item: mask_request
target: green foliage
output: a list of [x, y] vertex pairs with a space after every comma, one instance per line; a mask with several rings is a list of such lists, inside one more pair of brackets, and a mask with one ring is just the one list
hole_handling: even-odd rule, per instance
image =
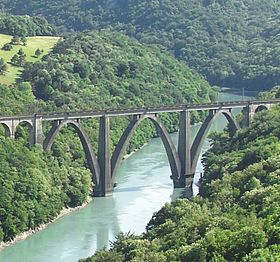
[[35, 54], [36, 57], [39, 57], [42, 53], [43, 52], [42, 49], [37, 48], [34, 54]]
[[[50, 22], [57, 25], [61, 32], [72, 31], [82, 31], [86, 29], [104, 29], [122, 32], [137, 39], [143, 43], [161, 45], [172, 52], [179, 59], [183, 61], [206, 77], [211, 84], [238, 88], [243, 87], [252, 89], [263, 88], [269, 89], [279, 83], [279, 52], [279, 34], [278, 25], [280, 21], [280, 1], [270, 0], [265, 1], [259, 0], [178, 0], [152, 1], [148, 0], [108, 1], [101, 0], [87, 1], [70, 0], [64, 1], [53, 0], [49, 1], [25, 1], [24, 5], [19, 1], [13, 1], [1, 0], [2, 5], [10, 12], [16, 14], [42, 15]], [[120, 73], [126, 66], [122, 64]]]
[[13, 47], [11, 43], [7, 43], [3, 45], [2, 50], [10, 51]]
[[24, 80], [31, 82], [37, 98], [54, 102], [55, 106], [61, 110], [73, 110], [80, 109], [129, 107], [184, 103], [193, 103], [208, 100], [211, 92], [210, 88], [206, 81], [182, 64], [178, 62], [170, 55], [156, 47], [147, 47], [118, 33], [100, 32], [95, 31], [90, 33], [84, 33], [68, 37], [64, 40], [59, 42], [50, 54], [44, 57], [42, 61], [27, 66], [23, 74]]
[[[16, 45], [11, 45], [11, 41], [15, 38], [9, 35], [0, 34], [0, 46], [2, 47], [0, 50], [0, 57], [3, 58], [6, 63], [9, 64], [8, 69], [5, 74], [1, 76], [0, 81], [1, 84], [13, 85], [20, 80], [20, 76], [23, 69], [22, 67], [12, 65], [11, 62], [12, 57], [21, 49], [23, 50], [26, 55], [25, 61], [29, 62], [34, 62], [42, 58], [34, 56], [35, 50], [39, 48], [45, 50], [45, 54], [47, 54], [60, 38], [58, 37], [47, 36], [43, 36], [27, 37], [25, 43], [22, 37], [17, 37], [18, 41]], [[15, 63], [17, 60], [15, 58]]]
[[8, 67], [3, 58], [0, 58], [0, 75], [4, 74], [7, 70]]
[[272, 90], [265, 92], [260, 92], [258, 96], [259, 99], [269, 99], [280, 98], [280, 86], [275, 86]]
[[[146, 47], [120, 34], [114, 34], [106, 32], [93, 32], [72, 36], [60, 41], [51, 53], [43, 57], [42, 61], [34, 63], [26, 63], [23, 77], [26, 82], [20, 82], [12, 88], [0, 85], [0, 105], [1, 115], [20, 114], [29, 112], [83, 110], [88, 109], [129, 107], [209, 101], [209, 97], [213, 95], [207, 82], [183, 64], [177, 61], [170, 55], [156, 47]], [[0, 208], [4, 210], [0, 225], [0, 236], [5, 241], [11, 239], [20, 232], [51, 220], [65, 206], [73, 207], [82, 204], [92, 189], [92, 182], [81, 143], [75, 131], [69, 127], [62, 129], [53, 146], [52, 155], [45, 155], [38, 149], [29, 149], [28, 143], [29, 137], [28, 126], [20, 125], [16, 131], [16, 142], [4, 138], [5, 129], [0, 130], [3, 144], [0, 148], [5, 151], [1, 155], [0, 159], [7, 168], [3, 168], [4, 184], [1, 189], [5, 188]], [[155, 130], [151, 122], [143, 121], [134, 136], [127, 150], [131, 151], [142, 146], [147, 140], [155, 135]], [[111, 137], [113, 149], [129, 122], [127, 116], [111, 120]], [[162, 252], [148, 252], [150, 246], [147, 241], [140, 241], [136, 244], [143, 261], [165, 261]], [[92, 140], [95, 151], [97, 150], [98, 124], [97, 120], [88, 120], [81, 123]], [[15, 37], [13, 43], [21, 45], [12, 62], [18, 65], [24, 64], [26, 49], [21, 38]], [[167, 115], [163, 113], [162, 118], [170, 131], [175, 131], [178, 127], [178, 114]], [[17, 205], [13, 205], [9, 199], [5, 200], [6, 194], [11, 195], [11, 199], [16, 199]], [[110, 258], [111, 254], [104, 252], [100, 252], [100, 257]], [[45, 131], [49, 130], [50, 126], [46, 124]], [[10, 165], [11, 159], [17, 163]], [[130, 256], [134, 256], [135, 251], [133, 249]], [[31, 41], [29, 37], [27, 47]], [[30, 204], [30, 211], [26, 210]], [[23, 207], [20, 211], [19, 206]]]
[[14, 36], [13, 37], [11, 40], [10, 44], [13, 45], [19, 45], [20, 43], [20, 37], [16, 35]]
[[18, 41], [14, 44], [21, 42], [24, 46], [26, 42], [25, 36], [38, 36], [45, 35], [51, 36], [56, 34], [56, 30], [55, 30], [54, 26], [50, 25], [44, 18], [39, 16], [31, 17], [27, 15], [23, 16], [14, 16], [7, 13], [0, 12], [0, 34], [8, 34], [18, 36]]
[[21, 140], [14, 141], [0, 137], [0, 153], [1, 157], [0, 186], [0, 239], [5, 241], [13, 239], [18, 233], [31, 228], [33, 229], [40, 225], [49, 221], [55, 217], [63, 207], [76, 205], [84, 202], [89, 193], [91, 186], [90, 172], [82, 167], [75, 167], [75, 171], [68, 165], [60, 165], [56, 159], [49, 155], [44, 155], [40, 148], [36, 148], [28, 149]]
[[33, 112], [39, 110], [36, 108], [40, 107], [44, 107], [44, 103], [41, 101], [35, 101], [35, 98], [32, 92], [32, 89], [29, 83], [24, 82], [20, 84], [19, 83], [18, 87], [12, 88], [8, 88], [7, 86], [3, 85], [0, 84], [0, 109], [1, 115], [6, 115], [21, 114], [24, 112]]
[[26, 61], [26, 55], [23, 50], [22, 48], [20, 49], [19, 49], [18, 53], [14, 55], [11, 59], [11, 64], [15, 66], [24, 66]]

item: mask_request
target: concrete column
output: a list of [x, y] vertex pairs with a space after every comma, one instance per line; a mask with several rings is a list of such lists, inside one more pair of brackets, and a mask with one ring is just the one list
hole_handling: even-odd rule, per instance
[[12, 122], [12, 129], [10, 130], [12, 130], [11, 134], [11, 138], [15, 139], [16, 135], [16, 129], [19, 124], [19, 120], [15, 119], [13, 119]]
[[43, 132], [42, 121], [42, 117], [39, 117], [35, 116], [33, 127], [33, 134], [34, 140], [34, 144], [38, 144], [42, 146], [43, 146]]
[[191, 124], [190, 123], [190, 111], [187, 111], [187, 110], [180, 113], [179, 131], [178, 150], [178, 154], [180, 159], [181, 165], [181, 172], [179, 180], [174, 186], [177, 188], [187, 187], [191, 187], [192, 186], [193, 178], [193, 173], [191, 170], [191, 143], [190, 128]]
[[110, 147], [110, 118], [106, 116], [100, 118], [99, 133], [98, 154], [98, 160], [100, 168], [100, 178], [99, 182], [98, 193], [100, 196], [104, 196], [111, 195], [113, 192], [113, 187], [114, 187], [111, 174], [111, 168]]
[[244, 127], [249, 127], [250, 123], [251, 114], [251, 110], [250, 105], [248, 105], [242, 109], [242, 112], [243, 116], [241, 125], [242, 129]]

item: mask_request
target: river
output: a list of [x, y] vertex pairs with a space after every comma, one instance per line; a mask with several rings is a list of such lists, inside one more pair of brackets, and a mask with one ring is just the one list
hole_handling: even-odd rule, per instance
[[[171, 173], [166, 154], [160, 139], [157, 138], [152, 140], [149, 144], [134, 154], [125, 161], [123, 161], [117, 177], [117, 185], [113, 196], [104, 198], [96, 198], [89, 204], [85, 208], [75, 211], [51, 224], [46, 229], [32, 235], [25, 240], [16, 243], [0, 252], [0, 262], [77, 262], [79, 258], [83, 258], [92, 255], [94, 251], [108, 245], [109, 241], [112, 241], [117, 233], [121, 231], [128, 232], [128, 231], [139, 234], [145, 231], [145, 227], [155, 211], [159, 210], [165, 203], [174, 200], [183, 191], [179, 189], [174, 190], [172, 182], [169, 177]], [[212, 126], [212, 130], [220, 130], [224, 128], [227, 123], [222, 115]], [[241, 100], [242, 96], [224, 93], [219, 100], [223, 101], [236, 100]], [[195, 185], [200, 173], [204, 170], [199, 160], [195, 178]], [[197, 125], [191, 128], [193, 138], [198, 130], [199, 126]], [[206, 140], [202, 151], [205, 152], [209, 147], [209, 142]], [[172, 134], [173, 139], [177, 141], [177, 134]], [[198, 193], [198, 188], [194, 185], [194, 193]]]

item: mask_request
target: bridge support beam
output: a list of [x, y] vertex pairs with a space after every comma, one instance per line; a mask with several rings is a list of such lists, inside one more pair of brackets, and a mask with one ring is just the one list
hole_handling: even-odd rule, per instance
[[106, 116], [100, 118], [99, 133], [98, 154], [98, 160], [100, 168], [100, 176], [99, 185], [97, 189], [96, 187], [95, 194], [97, 196], [105, 196], [112, 195], [114, 186], [114, 183], [111, 175], [111, 167], [110, 146], [110, 118]]
[[33, 126], [31, 133], [32, 140], [30, 141], [31, 143], [31, 145], [36, 144], [43, 146], [43, 134], [42, 121], [42, 117], [39, 117], [35, 116], [35, 118]]
[[248, 105], [242, 109], [242, 114], [243, 116], [241, 124], [241, 127], [248, 127], [250, 126], [250, 122], [252, 113], [251, 110], [250, 105]]
[[181, 171], [180, 176], [178, 181], [174, 182], [174, 186], [175, 188], [179, 188], [192, 187], [194, 173], [192, 172], [191, 165], [191, 143], [190, 138], [191, 140], [190, 131], [191, 124], [190, 121], [190, 111], [187, 110], [180, 113], [179, 131], [178, 148], [178, 154], [180, 159], [181, 165]]

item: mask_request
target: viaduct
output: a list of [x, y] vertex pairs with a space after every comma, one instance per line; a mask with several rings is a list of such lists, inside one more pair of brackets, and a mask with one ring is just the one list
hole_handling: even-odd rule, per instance
[[[223, 114], [228, 122], [230, 134], [233, 135], [240, 127], [231, 110], [237, 108], [241, 109], [243, 113], [242, 127], [249, 126], [252, 118], [255, 113], [262, 110], [266, 110], [276, 104], [280, 104], [280, 99], [272, 99], [274, 100], [260, 101], [262, 100], [198, 104], [142, 108], [93, 111], [88, 111], [65, 113], [57, 113], [37, 114], [22, 116], [14, 116], [8, 117], [0, 116], [0, 122], [4, 127], [6, 137], [14, 138], [17, 126], [23, 123], [27, 124], [30, 129], [30, 145], [39, 144], [46, 151], [50, 150], [60, 129], [67, 125], [73, 126], [79, 137], [83, 147], [86, 157], [88, 166], [91, 171], [95, 187], [94, 192], [95, 196], [106, 196], [113, 193], [116, 175], [122, 159], [134, 131], [144, 119], [149, 119], [155, 126], [158, 136], [162, 139], [170, 165], [172, 175], [171, 176], [175, 188], [191, 187], [202, 146], [206, 138], [212, 123], [218, 115]], [[114, 152], [110, 153], [110, 118], [119, 116], [130, 116], [131, 119], [129, 124], [119, 140]], [[180, 114], [179, 127], [179, 134], [178, 149], [174, 144], [166, 128], [160, 120], [159, 113], [165, 113], [168, 112], [177, 112]], [[82, 127], [80, 121], [88, 118], [99, 118], [99, 126], [98, 151], [96, 155], [88, 136]], [[207, 111], [208, 115], [202, 124], [192, 143], [190, 140], [190, 115], [192, 111]], [[52, 127], [45, 137], [43, 134], [43, 122], [52, 122]]]

